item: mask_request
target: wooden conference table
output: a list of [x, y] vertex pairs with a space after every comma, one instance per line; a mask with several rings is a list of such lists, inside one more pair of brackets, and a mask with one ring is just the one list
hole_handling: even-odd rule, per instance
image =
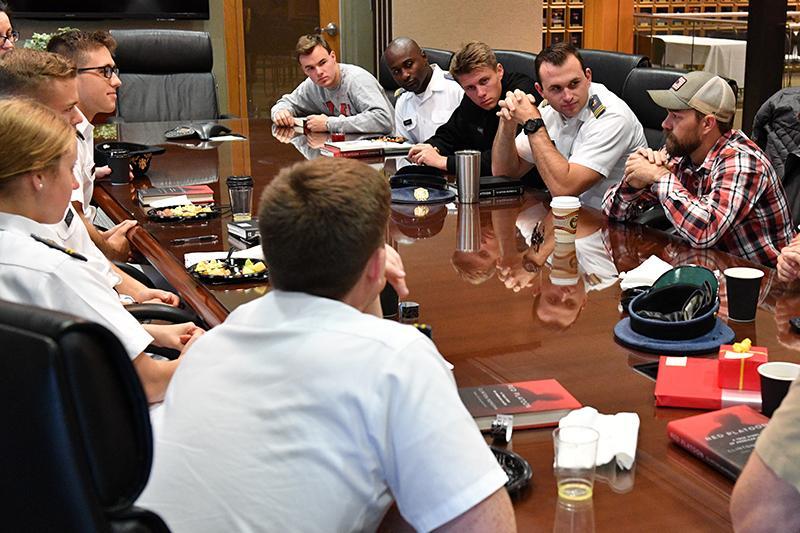
[[[548, 228], [545, 204], [533, 194], [523, 200], [479, 205], [483, 245], [479, 253], [456, 253], [458, 214], [441, 206], [425, 214], [393, 210], [388, 235], [404, 259], [412, 300], [420, 303], [420, 320], [432, 326], [434, 341], [443, 355], [456, 366], [454, 372], [459, 386], [556, 377], [579, 401], [604, 413], [637, 412], [641, 421], [636, 462], [632, 472], [599, 469], [592, 506], [570, 509], [558, 505], [553, 468], [551, 429], [518, 430], [514, 433], [511, 448], [529, 461], [533, 470], [531, 485], [514, 502], [519, 531], [570, 530], [570, 525], [590, 520], [597, 531], [730, 531], [728, 507], [732, 483], [703, 463], [668, 442], [665, 428], [668, 421], [700, 413], [692, 410], [654, 407], [654, 382], [633, 371], [631, 365], [657, 358], [615, 344], [612, 331], [619, 318], [620, 287], [612, 278], [615, 272], [631, 270], [652, 254], [674, 264], [696, 263], [719, 269], [748, 262], [719, 252], [692, 250], [682, 243], [646, 229], [610, 223], [589, 208], [581, 211], [577, 257], [582, 273], [577, 284], [564, 288], [550, 283], [547, 239], [537, 254], [524, 243], [532, 222], [543, 217]], [[186, 251], [226, 250], [225, 217], [208, 222], [178, 225], [149, 222], [134, 200], [134, 188], [148, 184], [145, 178], [125, 187], [99, 183], [94, 198], [116, 220], [133, 216], [141, 226], [130, 235], [133, 243], [211, 325], [219, 323], [233, 307], [266, 293], [268, 285], [203, 287], [184, 271], [182, 257]], [[151, 175], [193, 178], [218, 176], [224, 183], [214, 184], [215, 198], [226, 204], [225, 176], [247, 172], [255, 178], [256, 196], [281, 167], [304, 158], [293, 145], [279, 143], [264, 120], [229, 121], [231, 128], [248, 136], [247, 142], [226, 142], [211, 150], [192, 150], [168, 144], [166, 153], [153, 159]], [[787, 319], [800, 314], [800, 293], [780, 285], [769, 269], [762, 285], [762, 301], [755, 323], [730, 324], [737, 334], [769, 348], [771, 360], [800, 361], [794, 348], [800, 348], [800, 338], [789, 332]], [[162, 144], [167, 124], [121, 126], [122, 140]], [[213, 245], [170, 246], [171, 239], [202, 234], [217, 234], [221, 240]], [[480, 276], [499, 259], [504, 268]], [[421, 423], [435, 423], [435, 412]], [[382, 160], [369, 160], [380, 167]]]

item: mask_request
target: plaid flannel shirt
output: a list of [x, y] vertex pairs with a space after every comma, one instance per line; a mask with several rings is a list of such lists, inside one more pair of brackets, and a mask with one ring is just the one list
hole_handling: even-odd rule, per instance
[[701, 165], [695, 167], [689, 157], [673, 158], [668, 164], [672, 172], [653, 183], [649, 188], [636, 189], [622, 182], [610, 188], [604, 197], [603, 212], [612, 219], [623, 220], [633, 218], [656, 203], [662, 203], [668, 218], [681, 236], [698, 248], [714, 247], [759, 263], [774, 267], [781, 248], [789, 243], [794, 232], [783, 187], [766, 155], [741, 131], [733, 130], [721, 136], [709, 152]]

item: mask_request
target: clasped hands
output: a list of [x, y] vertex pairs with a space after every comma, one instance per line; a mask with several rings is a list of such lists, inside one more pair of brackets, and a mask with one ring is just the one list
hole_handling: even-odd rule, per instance
[[512, 121], [521, 125], [530, 120], [541, 118], [541, 115], [536, 105], [534, 96], [519, 89], [512, 91], [507, 91], [505, 99], [501, 99], [498, 104], [501, 109], [496, 113], [503, 121], [510, 122]]
[[640, 148], [628, 157], [625, 167], [623, 181], [630, 186], [636, 189], [642, 189], [648, 187], [653, 183], [671, 173], [668, 164], [669, 156], [664, 148], [658, 151], [655, 151], [649, 148]]

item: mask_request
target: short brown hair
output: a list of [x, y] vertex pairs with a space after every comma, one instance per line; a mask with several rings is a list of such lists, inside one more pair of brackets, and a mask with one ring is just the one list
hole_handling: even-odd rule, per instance
[[266, 188], [260, 200], [259, 223], [264, 257], [269, 268], [271, 284], [275, 289], [302, 292], [339, 300], [353, 288], [371, 255], [384, 243], [390, 205], [390, 193], [387, 181], [374, 169], [365, 164], [353, 160], [323, 157], [284, 168]]
[[99, 48], [105, 47], [113, 56], [117, 45], [115, 40], [108, 31], [102, 30], [90, 32], [78, 30], [74, 30], [54, 35], [47, 44], [47, 51], [57, 53], [70, 59], [77, 64], [81, 64], [84, 61], [86, 54]]
[[[719, 130], [723, 135], [732, 130], [733, 126], [733, 119], [728, 122], [724, 122], [714, 117]], [[697, 120], [700, 121], [707, 116], [706, 114], [697, 110], [693, 109], [695, 113]], [[708, 116], [713, 116], [712, 114]]]
[[496, 56], [493, 50], [485, 43], [478, 41], [473, 41], [468, 43], [458, 50], [452, 58], [449, 71], [456, 78], [460, 75], [468, 74], [480, 67], [487, 67], [495, 70], [498, 64]]
[[318, 46], [322, 46], [329, 54], [332, 50], [332, 49], [324, 38], [319, 34], [308, 34], [300, 37], [298, 40], [295, 50], [295, 58], [299, 61], [300, 56], [307, 55], [311, 53]]
[[586, 67], [583, 59], [577, 48], [570, 44], [565, 42], [561, 42], [552, 45], [544, 49], [537, 54], [535, 61], [535, 67], [537, 79], [541, 81], [540, 68], [543, 63], [547, 63], [556, 66], [560, 66], [564, 64], [570, 56], [576, 57], [580, 63], [581, 71], [585, 72]]
[[59, 160], [70, 147], [75, 145], [75, 130], [59, 115], [47, 107], [35, 101], [23, 98], [9, 98], [0, 101], [0, 186], [9, 183], [9, 179], [34, 171], [42, 170], [57, 164]]
[[69, 79], [77, 77], [77, 70], [75, 64], [67, 58], [52, 53], [23, 48], [15, 48], [0, 57], [0, 95], [9, 96], [19, 95], [33, 97], [37, 97], [41, 89], [50, 84], [53, 79]]

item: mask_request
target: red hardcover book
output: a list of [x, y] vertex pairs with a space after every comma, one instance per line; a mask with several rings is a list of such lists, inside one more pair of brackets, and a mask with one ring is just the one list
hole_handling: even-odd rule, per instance
[[760, 410], [761, 404], [761, 392], [743, 390], [723, 389], [718, 386], [718, 360], [694, 357], [671, 357], [661, 356], [655, 389], [656, 405], [702, 409], [719, 409], [735, 405], [747, 405]]
[[378, 139], [360, 139], [347, 141], [326, 142], [320, 152], [323, 156], [353, 158], [364, 157], [390, 155], [406, 155], [413, 145], [405, 142], [400, 142], [386, 141]]
[[514, 429], [537, 427], [555, 426], [561, 418], [574, 409], [579, 409], [582, 405], [555, 379], [540, 380], [463, 388], [458, 390], [461, 399], [481, 430], [490, 429], [496, 414], [507, 414], [514, 415]]
[[667, 426], [668, 436], [674, 442], [721, 472], [732, 480], [736, 480], [744, 467], [755, 445], [757, 438], [770, 419], [744, 404], [669, 422]]
[[185, 195], [191, 201], [195, 203], [205, 203], [213, 201], [213, 190], [207, 185], [189, 185], [187, 186], [179, 186], [169, 187], [140, 189], [137, 191], [139, 202], [144, 206], [149, 206], [151, 202], [165, 198]]

